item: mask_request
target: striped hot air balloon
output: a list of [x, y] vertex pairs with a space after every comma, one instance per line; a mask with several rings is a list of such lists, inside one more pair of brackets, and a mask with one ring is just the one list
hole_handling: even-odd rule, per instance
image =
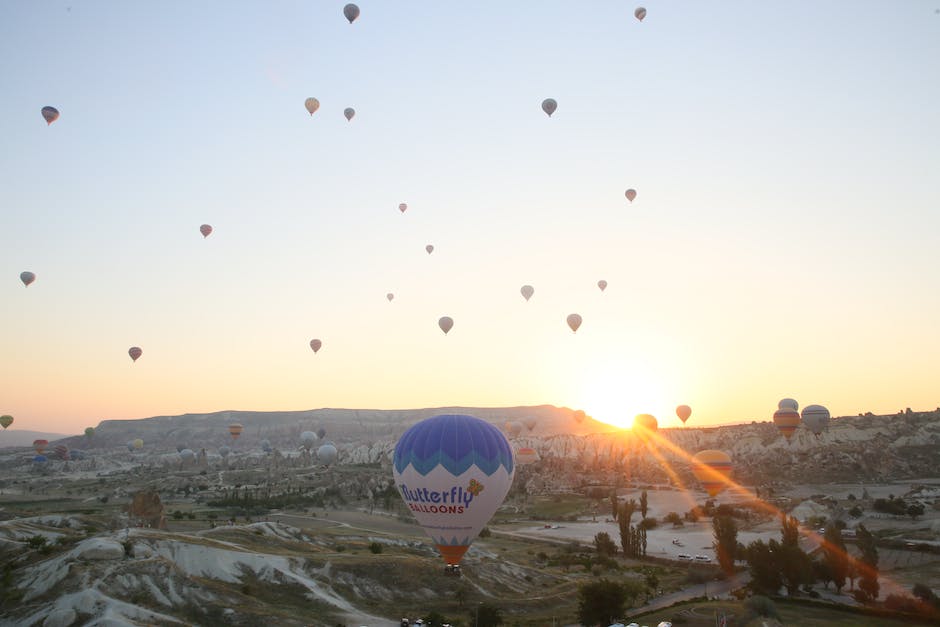
[[715, 497], [727, 487], [732, 466], [731, 456], [720, 450], [704, 450], [695, 455], [692, 459], [692, 470], [695, 477], [701, 484], [710, 497]]
[[780, 432], [789, 442], [800, 423], [801, 419], [800, 413], [796, 410], [788, 407], [784, 407], [776, 411], [773, 416], [773, 421], [775, 425]]

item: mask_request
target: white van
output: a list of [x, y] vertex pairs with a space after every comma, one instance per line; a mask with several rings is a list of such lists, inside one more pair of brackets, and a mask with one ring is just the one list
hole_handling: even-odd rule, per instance
[[687, 554], [679, 554], [677, 559], [684, 561], [692, 561], [692, 556]]
[[706, 563], [710, 563], [712, 559], [708, 557], [703, 555], [697, 555], [694, 557], [694, 561], [699, 562]]

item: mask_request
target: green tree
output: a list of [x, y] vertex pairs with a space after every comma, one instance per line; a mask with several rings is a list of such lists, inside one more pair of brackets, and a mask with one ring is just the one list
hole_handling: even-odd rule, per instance
[[648, 507], [648, 497], [647, 492], [645, 489], [641, 494], [639, 506], [641, 515], [641, 517], [645, 519], [647, 517]]
[[595, 625], [608, 626], [624, 615], [626, 604], [632, 604], [642, 592], [642, 583], [631, 581], [621, 583], [602, 579], [598, 581], [584, 584], [579, 587], [578, 596], [578, 617], [581, 624], [590, 627]]
[[675, 527], [680, 527], [684, 526], [683, 520], [680, 515], [676, 512], [670, 512], [662, 519], [666, 523], [671, 523]]
[[729, 516], [717, 516], [712, 519], [714, 540], [713, 544], [718, 560], [719, 564], [724, 572], [729, 575], [733, 573], [737, 546], [737, 535], [738, 531], [736, 522]]
[[608, 533], [604, 532], [600, 532], [594, 536], [594, 542], [597, 553], [604, 556], [611, 556], [617, 554], [617, 545], [610, 537]]
[[790, 546], [798, 547], [799, 539], [799, 522], [795, 517], [782, 514], [781, 541], [781, 545], [785, 547]]
[[614, 520], [617, 520], [618, 514], [618, 509], [619, 509], [617, 496], [616, 494], [616, 490], [611, 490], [609, 497], [611, 506], [612, 515]]
[[485, 603], [481, 603], [468, 613], [469, 620], [469, 624], [479, 627], [497, 627], [503, 624], [502, 609]]
[[906, 511], [907, 515], [910, 516], [914, 521], [919, 516], [923, 515], [925, 510], [924, 506], [919, 503], [912, 503], [907, 506]]
[[783, 582], [790, 596], [795, 595], [801, 585], [812, 583], [813, 579], [812, 563], [809, 557], [799, 546], [799, 521], [794, 517], [783, 514], [781, 518], [781, 540], [779, 558], [777, 562], [779, 566]]
[[849, 570], [849, 558], [841, 532], [835, 525], [831, 524], [825, 530], [823, 547], [823, 561], [827, 564], [829, 574], [839, 594], [845, 585]]
[[776, 561], [779, 556], [780, 545], [772, 538], [768, 543], [758, 540], [747, 546], [747, 560], [752, 578], [751, 586], [755, 591], [775, 596], [782, 584], [782, 578], [779, 566]]
[[861, 555], [857, 562], [857, 566], [859, 573], [859, 587], [869, 600], [876, 600], [879, 594], [880, 587], [878, 581], [878, 562], [879, 558], [874, 536], [861, 524], [857, 527], [856, 542]]

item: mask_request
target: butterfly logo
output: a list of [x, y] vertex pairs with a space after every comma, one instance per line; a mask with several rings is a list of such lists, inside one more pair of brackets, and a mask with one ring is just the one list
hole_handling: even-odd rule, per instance
[[484, 485], [480, 483], [475, 479], [471, 479], [469, 485], [467, 489], [474, 497], [478, 496], [484, 489]]

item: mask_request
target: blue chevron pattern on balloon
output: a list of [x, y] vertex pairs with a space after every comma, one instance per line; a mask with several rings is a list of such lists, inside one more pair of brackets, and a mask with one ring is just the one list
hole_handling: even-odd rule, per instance
[[400, 473], [410, 464], [420, 475], [425, 475], [440, 465], [456, 477], [474, 466], [489, 477], [502, 466], [511, 474], [514, 462], [511, 446], [499, 429], [487, 422], [471, 416], [450, 414], [437, 416], [421, 421], [407, 430], [396, 445], [393, 461], [396, 470]]

